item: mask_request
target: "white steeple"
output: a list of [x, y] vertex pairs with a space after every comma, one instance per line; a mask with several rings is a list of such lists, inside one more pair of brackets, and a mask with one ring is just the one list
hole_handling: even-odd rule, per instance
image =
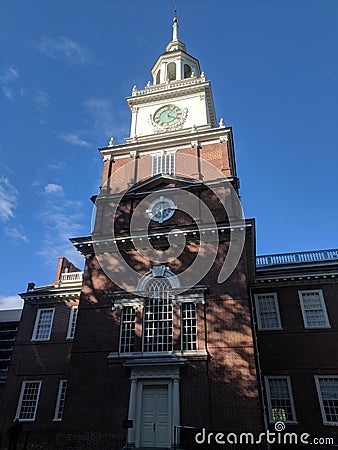
[[177, 15], [176, 14], [176, 7], [174, 11], [173, 26], [173, 30], [172, 41], [167, 45], [166, 50], [167, 52], [172, 51], [179, 50], [186, 51], [186, 47], [184, 43], [180, 42], [178, 36], [178, 28], [179, 28]]
[[166, 47], [166, 51], [158, 57], [151, 71], [153, 82], [148, 81], [144, 89], [138, 89], [134, 85], [131, 96], [126, 99], [132, 113], [130, 133], [130, 142], [136, 142], [141, 139], [146, 140], [151, 136], [177, 132], [181, 133], [185, 130], [190, 133], [195, 132], [217, 126], [210, 82], [206, 80], [205, 75], [200, 69], [199, 61], [187, 53], [185, 44], [179, 40], [178, 21], [175, 10], [172, 29], [172, 39]]
[[198, 60], [194, 58], [186, 52], [186, 47], [184, 43], [179, 40], [178, 33], [178, 20], [175, 8], [175, 13], [173, 21], [172, 39], [166, 47], [166, 52], [159, 57], [151, 71], [153, 78], [153, 84], [160, 84], [165, 83], [168, 81], [172, 81], [181, 80], [196, 76], [200, 76], [200, 69]]

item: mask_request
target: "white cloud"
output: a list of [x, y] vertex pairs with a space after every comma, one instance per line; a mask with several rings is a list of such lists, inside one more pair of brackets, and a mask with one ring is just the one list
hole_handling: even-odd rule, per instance
[[0, 310], [14, 309], [18, 309], [23, 307], [23, 301], [19, 296], [15, 295], [8, 296], [0, 295]]
[[45, 36], [40, 39], [40, 42], [35, 43], [35, 47], [41, 52], [46, 55], [55, 60], [65, 59], [69, 64], [86, 64], [89, 60], [89, 53], [87, 49], [86, 49], [76, 42], [64, 37], [54, 38], [50, 38]]
[[8, 179], [4, 177], [0, 177], [0, 217], [3, 221], [7, 221], [14, 217], [14, 210], [16, 209], [18, 193], [14, 186], [10, 183]]
[[60, 185], [52, 183], [48, 183], [44, 188], [44, 192], [47, 194], [59, 194], [63, 193], [63, 187]]
[[83, 147], [87, 147], [90, 146], [90, 143], [80, 137], [78, 134], [74, 133], [67, 133], [65, 134], [60, 134], [59, 137], [62, 140], [68, 143], [79, 146]]
[[54, 162], [49, 164], [46, 166], [50, 169], [58, 171], [64, 170], [67, 166], [67, 164], [65, 162], [61, 161], [56, 161]]
[[55, 202], [47, 204], [47, 210], [41, 216], [45, 230], [45, 234], [43, 242], [43, 248], [38, 252], [44, 259], [47, 264], [54, 266], [57, 259], [61, 255], [66, 257], [80, 268], [83, 264], [83, 257], [80, 255], [69, 241], [69, 238], [83, 234], [84, 230], [81, 221], [83, 217], [82, 210], [83, 207], [81, 202], [71, 201], [67, 201], [57, 204]]
[[14, 81], [18, 78], [19, 78], [19, 74], [18, 70], [13, 67], [14, 66], [10, 66], [4, 70], [2, 74], [0, 74], [0, 82], [5, 85], [6, 84], [8, 84]]
[[42, 112], [48, 107], [48, 103], [49, 97], [45, 90], [39, 89], [38, 89], [34, 95], [33, 98], [33, 100], [37, 106], [40, 112]]
[[8, 66], [0, 75], [0, 83], [2, 86], [2, 90], [4, 95], [7, 99], [12, 100], [14, 99], [14, 92], [12, 88], [9, 85], [13, 82], [18, 78], [19, 78], [19, 71], [12, 66]]
[[5, 226], [4, 229], [6, 235], [11, 238], [14, 242], [19, 243], [27, 242], [29, 241], [27, 237], [24, 233], [23, 228], [22, 226], [16, 226], [18, 227], [12, 226]]
[[93, 97], [83, 103], [86, 111], [91, 117], [94, 122], [94, 128], [98, 129], [104, 133], [106, 137], [111, 137], [112, 130], [114, 129], [114, 124], [113, 109], [112, 102], [107, 99]]
[[2, 86], [2, 90], [4, 95], [7, 99], [12, 100], [14, 99], [13, 90], [13, 89], [7, 86]]

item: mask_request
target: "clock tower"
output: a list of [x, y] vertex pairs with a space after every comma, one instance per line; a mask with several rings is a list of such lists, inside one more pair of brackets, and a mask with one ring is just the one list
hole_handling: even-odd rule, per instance
[[120, 448], [124, 444], [138, 448], [170, 448], [180, 443], [183, 449], [195, 442], [194, 435], [203, 429], [235, 433], [246, 432], [259, 433], [262, 429], [250, 310], [247, 286], [254, 273], [254, 222], [243, 219], [238, 195], [239, 185], [236, 169], [232, 129], [216, 118], [211, 87], [196, 58], [188, 54], [178, 35], [178, 19], [174, 14], [172, 39], [151, 69], [152, 79], [142, 90], [134, 86], [127, 100], [132, 115], [130, 135], [123, 144], [115, 145], [113, 137], [107, 146], [99, 150], [105, 163], [100, 193], [92, 198], [96, 205], [95, 223], [92, 235], [71, 240], [86, 259], [78, 316], [78, 324], [71, 357], [69, 383], [69, 396], [65, 405], [63, 425], [69, 435], [80, 436], [83, 443], [95, 439], [95, 448]]
[[185, 44], [180, 41], [178, 35], [178, 20], [175, 15], [173, 22], [173, 32], [172, 41], [166, 46], [166, 52], [159, 56], [151, 71], [153, 82], [148, 82], [144, 89], [139, 90], [134, 86], [131, 97], [126, 98], [132, 114], [130, 137], [133, 141], [143, 137], [173, 131], [178, 131], [190, 129], [205, 129], [217, 126], [210, 82], [206, 80], [204, 72], [201, 72], [198, 60], [187, 53]]

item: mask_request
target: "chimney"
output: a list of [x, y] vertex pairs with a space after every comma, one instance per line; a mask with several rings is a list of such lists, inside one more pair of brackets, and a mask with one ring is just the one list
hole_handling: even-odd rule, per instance
[[27, 286], [27, 292], [30, 291], [34, 290], [35, 286], [35, 283], [33, 282], [29, 282]]

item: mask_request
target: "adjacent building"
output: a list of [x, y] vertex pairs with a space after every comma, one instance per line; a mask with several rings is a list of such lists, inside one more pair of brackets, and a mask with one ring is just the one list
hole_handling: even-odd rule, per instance
[[301, 433], [307, 432], [313, 437], [332, 437], [336, 446], [338, 442], [337, 428], [338, 422], [338, 359], [336, 353], [336, 344], [338, 336], [338, 312], [336, 300], [338, 296], [338, 249], [318, 251], [261, 256], [256, 259], [256, 275], [251, 287], [252, 302], [255, 313], [255, 326], [254, 330], [257, 340], [262, 389], [264, 393], [264, 408], [267, 421], [270, 425], [277, 421], [284, 422], [288, 431]]

